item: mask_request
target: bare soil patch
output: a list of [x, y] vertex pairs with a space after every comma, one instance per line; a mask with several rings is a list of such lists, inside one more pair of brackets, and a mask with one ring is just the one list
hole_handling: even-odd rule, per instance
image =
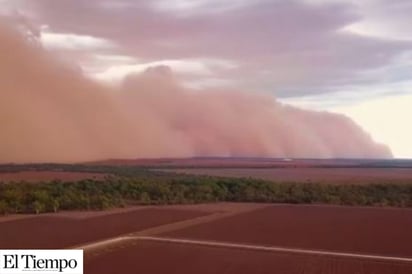
[[349, 274], [360, 273], [387, 274], [392, 273], [403, 274], [412, 273], [412, 264], [400, 263], [386, 263], [362, 260], [339, 259], [317, 256], [304, 256], [232, 249], [164, 243], [137, 241], [134, 246], [129, 246], [125, 248], [120, 247], [100, 256], [86, 259], [85, 264], [85, 273], [116, 274], [120, 273], [177, 274], [213, 274], [217, 273], [234, 274], [270, 274], [274, 273], [291, 274], [317, 274], [321, 273], [334, 274]]
[[204, 158], [165, 158], [143, 159], [117, 159], [86, 163], [92, 165], [138, 166], [145, 167], [156, 167], [160, 168], [164, 167], [179, 168], [194, 168], [198, 167], [205, 168], [247, 168], [290, 167], [294, 168], [305, 167], [407, 167], [412, 168], [412, 160], [405, 160], [353, 159], [291, 159], [256, 157], [257, 158], [229, 157], [206, 157]]
[[363, 208], [353, 207], [321, 206], [303, 206], [279, 205], [241, 214], [180, 230], [162, 234], [162, 236], [175, 238], [194, 239], [229, 242], [309, 249], [379, 255], [412, 257], [412, 210], [406, 209]]
[[42, 249], [53, 248], [63, 248], [113, 237], [166, 224], [193, 218], [200, 216], [210, 214], [205, 212], [190, 210], [178, 210], [163, 208], [147, 208], [119, 213], [82, 219], [76, 219], [59, 216], [50, 216], [52, 215], [34, 217], [4, 222], [0, 222], [0, 249], [22, 249], [38, 248]]

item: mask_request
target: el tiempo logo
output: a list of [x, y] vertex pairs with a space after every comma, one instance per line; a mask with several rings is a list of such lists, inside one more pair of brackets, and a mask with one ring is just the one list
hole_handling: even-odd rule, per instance
[[0, 274], [37, 274], [41, 273], [56, 274], [83, 274], [83, 250], [0, 250]]

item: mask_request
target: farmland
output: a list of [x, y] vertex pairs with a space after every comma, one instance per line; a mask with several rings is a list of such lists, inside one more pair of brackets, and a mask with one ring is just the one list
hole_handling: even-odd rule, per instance
[[[401, 261], [405, 258], [411, 258], [412, 250], [410, 244], [411, 240], [409, 230], [411, 226], [412, 210], [406, 210], [311, 206], [284, 206], [256, 207], [246, 212], [244, 208], [235, 214], [198, 224], [193, 223], [179, 229], [166, 226], [166, 233], [148, 233], [156, 238], [139, 237], [142, 233], [134, 233], [113, 243], [108, 243], [96, 249], [86, 247], [86, 273], [177, 273], [181, 274], [190, 273], [282, 273], [286, 274], [311, 273], [351, 274], [355, 273], [388, 274], [393, 273], [404, 274], [412, 272], [412, 260]], [[273, 246], [276, 247], [291, 248], [293, 252], [264, 250]], [[317, 250], [337, 252], [338, 255], [316, 255]], [[242, 243], [256, 244], [256, 248], [243, 247]], [[363, 258], [362, 255], [377, 255], [377, 258]], [[349, 252], [353, 257], [340, 256]], [[306, 250], [316, 254], [305, 254]], [[198, 238], [199, 242], [191, 241]]]
[[248, 213], [227, 218], [206, 224], [188, 228], [183, 230], [166, 233], [162, 236], [177, 238], [183, 238], [266, 245], [275, 246], [284, 246], [309, 249], [390, 255], [397, 256], [407, 256], [412, 257], [412, 236], [410, 232], [412, 225], [412, 209], [389, 209], [338, 207], [275, 205]]
[[[265, 167], [248, 168], [242, 167], [245, 163], [249, 165], [254, 159], [213, 159], [202, 159], [176, 160], [154, 162], [154, 160], [120, 165], [115, 162], [111, 165], [81, 164], [64, 165], [60, 164], [0, 165], [0, 214], [45, 213], [73, 210], [105, 210], [122, 207], [140, 205], [213, 203], [214, 202], [249, 202], [303, 204], [320, 204], [393, 207], [412, 207], [412, 182], [409, 178], [412, 168], [408, 167], [409, 162], [394, 162], [334, 161], [318, 160], [302, 161], [256, 160], [256, 165], [265, 165]], [[202, 169], [193, 166], [212, 165], [235, 165], [232, 169], [234, 173], [227, 173], [227, 169], [216, 166]], [[43, 176], [60, 175], [64, 180], [47, 178], [34, 184], [32, 180]], [[180, 173], [181, 169], [173, 166], [194, 165], [186, 168], [192, 174], [200, 170], [203, 175]], [[170, 165], [165, 171], [154, 168], [156, 164], [164, 168], [164, 164]], [[267, 164], [274, 165], [286, 165], [283, 167], [266, 167]], [[2, 176], [9, 176], [9, 180], [1, 181]], [[30, 178], [18, 180], [24, 174]], [[258, 178], [265, 173], [268, 179]], [[302, 184], [303, 179], [308, 183]]]
[[33, 248], [39, 248], [43, 249], [52, 248], [61, 248], [68, 247], [87, 242], [91, 242], [124, 234], [151, 227], [201, 216], [207, 213], [188, 210], [175, 210], [164, 208], [143, 208], [130, 211], [120, 212], [101, 216], [86, 218], [77, 218], [55, 215], [22, 218], [17, 220], [11, 221], [0, 222], [0, 247], [4, 249]]
[[[152, 206], [118, 210], [95, 214], [67, 213], [48, 214], [37, 216], [30, 215], [14, 220], [0, 220], [0, 248], [62, 248], [75, 247], [85, 249], [85, 273], [166, 273], [280, 273], [288, 274], [301, 273], [339, 273], [408, 274], [412, 269], [412, 254], [410, 233], [412, 209], [395, 209], [325, 206], [247, 204], [237, 203]], [[292, 251], [278, 251], [277, 247], [289, 249]], [[328, 255], [316, 254], [319, 252], [332, 252]], [[350, 252], [353, 256], [340, 255]], [[250, 249], [248, 245], [257, 246]]]
[[53, 181], [57, 180], [65, 182], [69, 181], [77, 181], [87, 179], [101, 180], [104, 179], [105, 174], [99, 173], [75, 172], [53, 171], [18, 171], [20, 172], [4, 173], [0, 173], [0, 181], [7, 182], [19, 182], [21, 181], [33, 183], [42, 182]]
[[207, 274], [223, 273], [232, 274], [269, 274], [273, 273], [292, 274], [351, 274], [355, 273], [364, 274], [406, 274], [412, 272], [412, 264], [370, 261], [353, 260], [315, 256], [305, 256], [275, 253], [198, 246], [148, 242], [140, 241], [126, 248], [111, 251], [102, 256], [86, 260], [85, 273], [113, 274], [120, 273], [140, 273], [161, 274], [165, 273], [178, 274], [190, 274], [194, 273]]
[[89, 165], [125, 166], [135, 166], [149, 168], [282, 168], [295, 168], [299, 167], [310, 168], [322, 167], [335, 168], [349, 167], [368, 168], [379, 167], [388, 168], [412, 168], [412, 161], [408, 160], [399, 160], [355, 159], [293, 159], [271, 158], [229, 157], [231, 158], [219, 157], [201, 157], [199, 158], [170, 158], [146, 159], [124, 160], [120, 159], [116, 160], [109, 160], [86, 163]]
[[[85, 273], [180, 273], [223, 273], [342, 274], [407, 274], [412, 272], [412, 184], [409, 178], [410, 169], [408, 162], [396, 162], [382, 167], [382, 162], [334, 161], [303, 161], [202, 159], [172, 160], [163, 159], [113, 163], [107, 165], [93, 163], [72, 165], [12, 165], [0, 166], [0, 176], [29, 176], [16, 183], [6, 181], [0, 184], [0, 209], [4, 215], [0, 219], [0, 248], [82, 248], [85, 252]], [[39, 177], [54, 174], [64, 177], [45, 177], [38, 181], [29, 179]], [[260, 177], [265, 172], [269, 177]]]

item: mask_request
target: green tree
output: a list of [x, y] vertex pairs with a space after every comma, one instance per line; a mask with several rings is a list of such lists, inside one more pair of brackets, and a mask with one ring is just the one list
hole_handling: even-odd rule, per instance
[[142, 204], [150, 204], [151, 200], [151, 199], [148, 193], [146, 192], [142, 192], [140, 195], [139, 202]]
[[7, 202], [3, 200], [0, 200], [0, 214], [6, 215], [9, 211], [9, 206]]
[[58, 198], [57, 200], [56, 198], [52, 200], [52, 204], [53, 210], [56, 214], [58, 212], [60, 204]]
[[36, 200], [36, 201], [33, 202], [33, 207], [36, 213], [37, 214], [38, 214], [42, 213], [45, 209], [45, 204], [41, 202]]
[[9, 210], [14, 211], [12, 212], [17, 213], [22, 210], [24, 201], [23, 202], [24, 198], [23, 192], [18, 186], [9, 189], [5, 191], [4, 195], [4, 199], [5, 199], [9, 206]]

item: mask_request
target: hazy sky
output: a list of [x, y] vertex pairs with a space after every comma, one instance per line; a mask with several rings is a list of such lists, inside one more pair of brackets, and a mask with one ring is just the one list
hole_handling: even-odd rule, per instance
[[118, 86], [128, 74], [142, 73], [149, 67], [165, 65], [171, 68], [179, 80], [187, 87], [200, 90], [215, 88], [273, 94], [279, 101], [310, 109], [336, 111], [350, 116], [378, 141], [389, 145], [396, 157], [412, 157], [412, 127], [409, 121], [412, 117], [412, 12], [412, 1], [404, 0], [219, 0], [0, 0], [0, 9], [2, 14], [11, 18], [40, 40], [44, 47], [54, 52], [67, 62], [79, 67], [87, 76]]

